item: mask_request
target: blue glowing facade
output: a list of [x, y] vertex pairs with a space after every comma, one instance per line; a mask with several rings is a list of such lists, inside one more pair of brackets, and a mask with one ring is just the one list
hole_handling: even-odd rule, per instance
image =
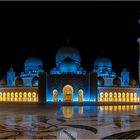
[[[81, 56], [79, 51], [75, 48], [71, 46], [66, 46], [59, 49], [56, 55], [56, 61], [55, 59], [56, 64], [54, 68], [50, 70], [50, 73], [44, 72], [43, 67], [43, 61], [39, 58], [34, 56], [29, 58], [25, 60], [24, 66], [24, 70], [21, 74], [17, 76], [12, 68], [7, 72], [7, 83], [5, 86], [13, 87], [20, 86], [22, 87], [24, 92], [24, 87], [38, 88], [38, 96], [36, 97], [36, 101], [43, 102], [73, 101], [80, 102], [88, 101], [89, 102], [107, 102], [111, 101], [120, 102], [139, 101], [140, 93], [140, 89], [137, 85], [134, 79], [130, 80], [130, 76], [129, 72], [124, 68], [119, 77], [113, 70], [113, 66], [111, 60], [108, 58], [103, 56], [98, 58], [94, 61], [93, 68], [92, 72], [87, 72], [81, 65]], [[1, 79], [0, 83], [4, 83]], [[42, 76], [39, 75], [42, 74]], [[44, 73], [44, 78], [43, 76]]]
[[67, 47], [63, 47], [57, 52], [56, 57], [56, 67], [51, 70], [50, 72], [51, 76], [53, 74], [86, 74], [86, 72], [81, 66], [81, 57], [79, 51], [73, 47], [69, 47], [71, 46]]
[[113, 86], [113, 80], [116, 76], [115, 72], [112, 71], [112, 63], [110, 59], [106, 57], [100, 57], [96, 59], [94, 63], [94, 67], [93, 72], [96, 72], [98, 76], [98, 77], [102, 77], [104, 81], [104, 85], [102, 86]]
[[[56, 55], [56, 67], [54, 68], [50, 71], [50, 75], [48, 75], [48, 88], [47, 101], [53, 101], [54, 98], [53, 97], [54, 95], [49, 93], [53, 93], [53, 90], [56, 89], [58, 93], [59, 93], [57, 98], [58, 98], [59, 101], [68, 100], [78, 101], [79, 100], [78, 97], [79, 92], [81, 89], [84, 93], [84, 101], [90, 101], [92, 100], [90, 92], [89, 84], [90, 74], [87, 73], [81, 65], [81, 57], [79, 52], [76, 48], [69, 46], [65, 47], [63, 47], [59, 50], [58, 51]], [[65, 100], [63, 88], [67, 85], [71, 85], [71, 90], [73, 90], [73, 96], [67, 99], [67, 96]], [[95, 94], [92, 95], [95, 95], [96, 90], [96, 86], [91, 92]]]
[[32, 86], [33, 78], [38, 77], [40, 72], [44, 72], [43, 67], [43, 63], [41, 59], [37, 57], [33, 57], [35, 56], [31, 57], [29, 57], [26, 61], [25, 59], [24, 67], [24, 71], [23, 73], [22, 71], [20, 76], [23, 80], [23, 85], [26, 86]]
[[8, 72], [7, 70], [7, 85], [10, 86], [15, 86], [15, 80], [16, 76], [15, 78], [15, 73], [13, 69], [14, 68], [10, 68]]

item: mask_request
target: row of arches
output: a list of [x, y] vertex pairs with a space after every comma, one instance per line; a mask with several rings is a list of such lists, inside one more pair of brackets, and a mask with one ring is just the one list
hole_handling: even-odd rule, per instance
[[[73, 101], [73, 96], [74, 90], [72, 86], [71, 85], [68, 85], [64, 86], [62, 90], [63, 94], [63, 101]], [[58, 101], [58, 91], [59, 90], [55, 89], [53, 91], [53, 101], [56, 102]], [[83, 91], [84, 90], [80, 89], [78, 91], [78, 101], [81, 102], [83, 101]]]
[[[15, 81], [15, 86], [24, 86], [24, 83], [22, 78], [21, 77], [17, 77]], [[38, 77], [34, 77], [31, 82], [32, 82], [32, 86], [38, 86], [39, 80], [39, 78]]]
[[103, 102], [138, 102], [139, 100], [137, 93], [132, 93], [126, 92], [128, 93], [122, 92], [123, 93], [119, 92], [101, 92], [98, 98], [98, 101]]
[[120, 105], [116, 106], [99, 106], [99, 109], [101, 112], [106, 111], [112, 111], [110, 112], [115, 111], [134, 111], [135, 110], [136, 112], [137, 108], [138, 110], [137, 105]]
[[38, 96], [36, 92], [0, 92], [0, 101], [9, 102], [37, 102], [38, 100]]

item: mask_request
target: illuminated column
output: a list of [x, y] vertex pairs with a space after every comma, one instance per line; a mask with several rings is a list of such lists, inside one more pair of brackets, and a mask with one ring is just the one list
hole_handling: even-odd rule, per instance
[[139, 56], [138, 69], [139, 81], [139, 85], [140, 83], [140, 38], [138, 38], [137, 41], [139, 45]]

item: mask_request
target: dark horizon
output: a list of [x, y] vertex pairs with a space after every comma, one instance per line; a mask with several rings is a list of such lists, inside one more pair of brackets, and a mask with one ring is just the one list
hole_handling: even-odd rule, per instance
[[93, 68], [93, 64], [95, 60], [98, 56], [102, 55], [102, 51], [104, 51], [105, 56], [109, 57], [112, 61], [113, 65], [113, 70], [119, 75], [123, 68], [127, 68], [132, 76], [137, 80], [138, 74], [138, 46], [137, 39], [140, 35], [140, 26], [138, 23], [138, 19], [140, 19], [140, 2], [96, 2], [91, 2], [1, 2], [0, 7], [3, 14], [1, 16], [2, 22], [0, 34], [2, 35], [0, 43], [1, 50], [0, 61], [0, 75], [6, 74], [6, 71], [12, 66], [18, 75], [23, 69], [25, 59], [32, 55], [32, 51], [35, 50], [36, 54], [43, 60], [44, 64], [44, 70], [49, 72], [51, 68], [55, 67], [55, 57], [57, 50], [63, 46], [67, 45], [66, 41], [69, 36], [70, 44], [79, 50], [81, 54], [82, 61], [81, 65], [88, 71], [91, 71]]

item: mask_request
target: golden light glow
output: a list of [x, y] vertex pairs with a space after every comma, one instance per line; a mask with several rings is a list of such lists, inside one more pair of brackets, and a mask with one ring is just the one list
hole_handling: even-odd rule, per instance
[[66, 85], [65, 87], [64, 85], [63, 92], [63, 97], [64, 101], [73, 101], [73, 93], [74, 91], [72, 86], [70, 85]]
[[22, 93], [24, 92], [14, 92], [16, 93], [12, 92], [2, 92], [4, 93], [0, 92], [0, 103], [1, 101], [10, 102], [37, 102], [38, 100], [38, 96], [36, 92], [31, 93], [31, 92], [28, 93], [28, 97], [26, 92]]
[[121, 92], [123, 93], [119, 92], [118, 93], [116, 92], [112, 92], [108, 93], [108, 92], [103, 93], [105, 92], [101, 92], [99, 96], [98, 101], [103, 102], [135, 102], [139, 101], [139, 99], [137, 95], [137, 93], [132, 93], [126, 92], [128, 93]]
[[73, 109], [73, 107], [72, 107], [67, 106], [63, 107], [63, 116], [68, 119], [72, 117], [74, 112]]
[[102, 111], [132, 111], [137, 110], [137, 105], [120, 105], [118, 106], [100, 106], [99, 105], [100, 111], [104, 112]]
[[58, 91], [59, 90], [55, 89], [53, 91], [53, 101], [56, 102], [58, 101]]
[[31, 97], [31, 92], [29, 92], [28, 95], [28, 97]]
[[78, 92], [78, 101], [81, 102], [83, 101], [83, 90], [81, 88]]
[[78, 113], [82, 115], [83, 113], [83, 106], [79, 106], [78, 109]]

